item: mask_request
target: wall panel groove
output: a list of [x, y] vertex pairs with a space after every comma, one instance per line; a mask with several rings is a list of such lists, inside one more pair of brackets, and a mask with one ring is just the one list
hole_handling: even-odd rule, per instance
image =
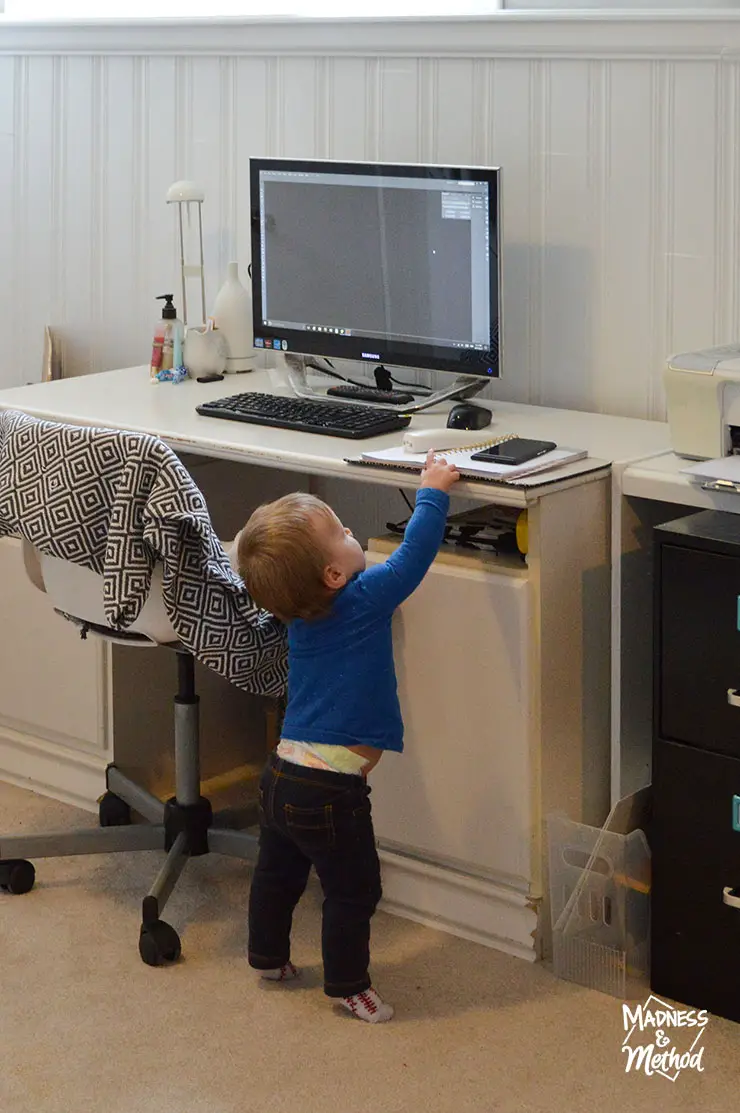
[[33, 365], [27, 352], [23, 350], [28, 302], [27, 284], [29, 280], [29, 269], [27, 263], [27, 201], [28, 155], [29, 71], [30, 60], [26, 57], [16, 58], [15, 70], [13, 128], [13, 172], [10, 240], [12, 245], [11, 254], [11, 273], [13, 277], [11, 292], [11, 309], [9, 314], [11, 343], [7, 366], [3, 368], [0, 382], [4, 385], [16, 385], [21, 377], [24, 382], [27, 376], [35, 377], [31, 369]]
[[[550, 106], [548, 100], [549, 62], [538, 60], [530, 63], [530, 91], [528, 125], [529, 149], [530, 198], [532, 207], [530, 233], [528, 244], [530, 259], [527, 311], [529, 326], [527, 360], [529, 371], [526, 401], [536, 404], [543, 402], [542, 380], [543, 345], [547, 294], [545, 283], [546, 257], [546, 234], [549, 194], [551, 183], [551, 162], [549, 144]], [[507, 375], [516, 376], [517, 366], [510, 358], [505, 368]], [[504, 335], [506, 336], [506, 319], [504, 315]], [[513, 355], [509, 346], [508, 355]]]

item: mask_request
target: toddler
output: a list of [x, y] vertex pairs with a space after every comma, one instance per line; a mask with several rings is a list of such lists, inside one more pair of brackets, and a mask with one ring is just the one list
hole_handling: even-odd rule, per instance
[[358, 1018], [373, 1023], [391, 1019], [394, 1010], [373, 989], [368, 971], [370, 922], [382, 892], [366, 777], [386, 750], [402, 751], [403, 731], [394, 667], [391, 623], [394, 610], [417, 588], [434, 560], [444, 534], [451, 486], [460, 478], [455, 467], [429, 453], [414, 510], [401, 545], [386, 562], [366, 569], [363, 549], [328, 506], [310, 494], [291, 494], [255, 511], [238, 537], [238, 568], [254, 600], [288, 625], [289, 659], [288, 703], [280, 742], [260, 779], [260, 846], [249, 901], [249, 963], [265, 977], [278, 982], [299, 976], [289, 957], [292, 916], [313, 864], [324, 892], [322, 939], [325, 994], [338, 1000]]

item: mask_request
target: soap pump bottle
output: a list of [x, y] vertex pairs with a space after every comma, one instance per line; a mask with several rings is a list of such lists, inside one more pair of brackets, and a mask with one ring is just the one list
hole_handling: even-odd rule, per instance
[[176, 309], [173, 303], [173, 294], [160, 295], [156, 300], [163, 300], [165, 304], [162, 309], [161, 318], [156, 324], [152, 350], [150, 369], [150, 377], [153, 382], [159, 381], [162, 372], [171, 372], [182, 363], [182, 348], [184, 333], [183, 323], [178, 319]]

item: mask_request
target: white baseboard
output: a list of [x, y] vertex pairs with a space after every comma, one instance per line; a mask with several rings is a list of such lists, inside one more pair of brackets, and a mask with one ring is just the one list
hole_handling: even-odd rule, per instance
[[75, 750], [14, 731], [6, 727], [0, 727], [0, 779], [21, 787], [89, 811], [97, 811], [97, 799], [105, 790], [105, 769], [108, 762], [106, 757]]
[[456, 871], [416, 860], [388, 851], [381, 851], [384, 896], [380, 908], [422, 924], [505, 952], [532, 962], [537, 958], [535, 938], [539, 917], [526, 896], [491, 880], [470, 877]]

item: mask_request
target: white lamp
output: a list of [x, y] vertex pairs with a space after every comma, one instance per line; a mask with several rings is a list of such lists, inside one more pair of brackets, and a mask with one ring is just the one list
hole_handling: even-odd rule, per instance
[[[189, 322], [187, 304], [186, 282], [188, 278], [200, 278], [202, 310], [201, 324], [206, 324], [206, 298], [205, 294], [202, 207], [205, 196], [203, 188], [194, 181], [182, 180], [174, 183], [168, 190], [166, 200], [168, 204], [176, 204], [178, 208], [178, 221], [180, 248], [180, 258], [183, 320], [186, 326]], [[190, 204], [197, 205], [198, 222], [199, 263], [185, 264], [185, 242], [183, 220], [183, 206], [187, 207], [188, 224], [190, 224]]]

